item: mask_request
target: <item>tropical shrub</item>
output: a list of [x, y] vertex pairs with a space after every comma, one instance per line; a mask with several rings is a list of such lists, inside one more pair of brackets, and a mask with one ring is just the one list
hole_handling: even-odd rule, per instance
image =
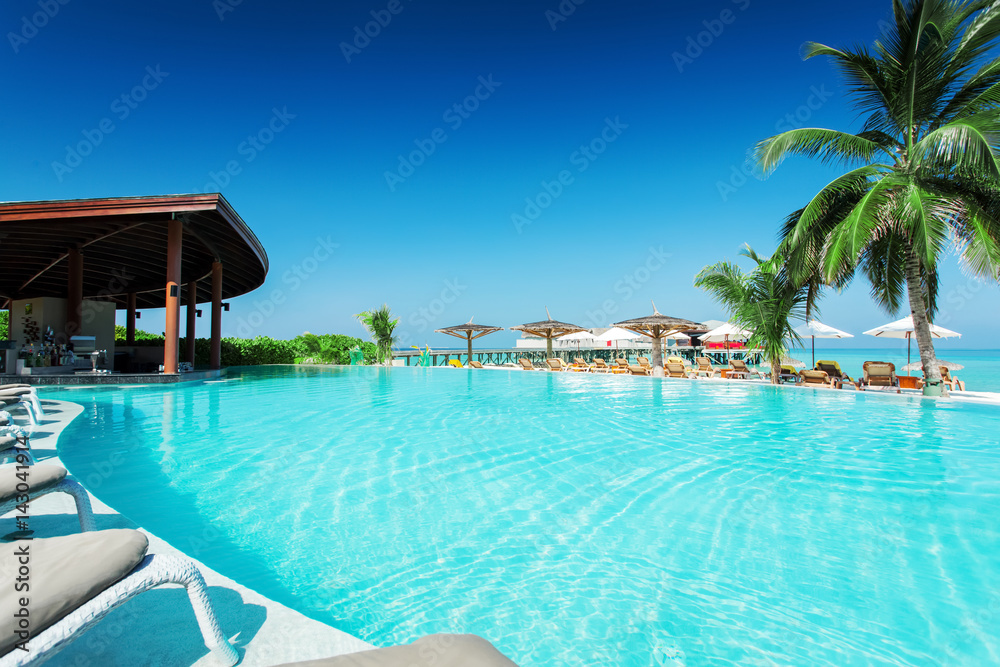
[[392, 358], [392, 347], [398, 342], [398, 337], [393, 334], [400, 318], [394, 319], [390, 310], [384, 303], [380, 308], [369, 311], [364, 311], [356, 315], [358, 319], [372, 335], [372, 339], [377, 348], [378, 358], [378, 363], [391, 362]]
[[0, 340], [7, 340], [9, 337], [9, 311], [5, 310], [0, 310]]
[[[158, 341], [161, 345], [165, 339], [162, 335], [158, 335], [138, 329], [135, 330], [135, 338], [136, 342], [141, 341]], [[122, 325], [115, 325], [115, 339], [116, 343], [124, 344], [127, 339], [127, 328]]]

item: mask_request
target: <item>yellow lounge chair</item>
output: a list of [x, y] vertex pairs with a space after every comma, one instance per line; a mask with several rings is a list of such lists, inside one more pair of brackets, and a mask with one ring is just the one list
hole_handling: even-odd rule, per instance
[[847, 374], [843, 372], [837, 361], [827, 360], [817, 360], [815, 370], [825, 371], [830, 378], [834, 378], [838, 380], [842, 383], [846, 382], [853, 385], [854, 381]]
[[652, 370], [640, 365], [629, 365], [628, 370], [631, 375], [636, 375], [647, 376], [652, 375]]
[[587, 372], [590, 370], [590, 366], [583, 358], [577, 357], [573, 359], [573, 364], [569, 365], [569, 370], [576, 372]]
[[626, 358], [617, 358], [612, 368], [612, 373], [619, 374], [627, 374], [629, 371], [629, 366], [628, 362]]
[[463, 366], [460, 360], [449, 360], [448, 365], [452, 367], [459, 368], [463, 368]]

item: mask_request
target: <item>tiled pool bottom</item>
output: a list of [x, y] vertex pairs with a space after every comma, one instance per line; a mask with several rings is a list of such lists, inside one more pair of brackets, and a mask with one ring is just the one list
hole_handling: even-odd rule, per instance
[[[997, 407], [866, 395], [632, 378], [394, 368], [274, 369], [231, 372], [227, 381], [167, 389], [78, 390], [59, 393], [86, 406], [87, 418], [74, 424], [61, 452], [68, 466], [108, 503], [217, 570], [308, 615], [382, 646], [436, 631], [473, 632], [487, 637], [520, 664], [601, 665], [700, 664], [988, 664], [998, 662], [1000, 626], [997, 512], [1000, 502]], [[110, 451], [120, 463], [104, 474], [99, 467]]]

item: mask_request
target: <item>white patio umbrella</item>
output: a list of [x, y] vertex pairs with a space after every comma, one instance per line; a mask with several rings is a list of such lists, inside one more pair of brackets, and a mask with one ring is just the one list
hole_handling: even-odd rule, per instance
[[636, 340], [642, 337], [639, 334], [619, 327], [612, 327], [607, 331], [596, 337], [596, 341], [606, 342], [615, 341], [615, 348], [618, 349], [618, 345], [617, 341], [622, 340]]
[[578, 353], [580, 350], [580, 345], [581, 341], [596, 341], [596, 336], [588, 331], [580, 331], [558, 337], [558, 340], [574, 340], [578, 342]]
[[730, 337], [737, 339], [748, 339], [752, 334], [752, 332], [738, 327], [732, 323], [726, 322], [726, 323], [698, 337], [703, 341], [713, 342], [724, 341], [726, 346], [727, 359], [729, 352], [729, 343]]
[[796, 333], [803, 337], [811, 337], [812, 341], [812, 363], [814, 369], [815, 367], [815, 338], [847, 338], [854, 337], [853, 335], [829, 326], [822, 323], [814, 319], [796, 329]]
[[[907, 317], [885, 325], [864, 332], [865, 335], [888, 338], [907, 338], [907, 364], [910, 365], [910, 354], [911, 348], [910, 341], [914, 332], [914, 327], [911, 315]], [[933, 324], [930, 327], [932, 338], [937, 338], [960, 337], [961, 334]]]

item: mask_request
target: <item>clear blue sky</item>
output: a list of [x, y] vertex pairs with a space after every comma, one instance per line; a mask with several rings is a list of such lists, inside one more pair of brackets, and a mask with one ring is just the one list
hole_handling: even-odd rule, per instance
[[[856, 129], [859, 118], [843, 99], [841, 83], [827, 60], [801, 61], [799, 47], [808, 39], [844, 46], [874, 40], [891, 7], [889, 1], [850, 0], [837, 4], [752, 0], [687, 3], [548, 0], [491, 2], [186, 0], [152, 1], [7, 0], [0, 10], [5, 97], [0, 116], [5, 131], [0, 199], [33, 200], [221, 191], [254, 230], [269, 253], [271, 271], [264, 288], [234, 301], [223, 334], [291, 337], [305, 330], [364, 335], [353, 314], [385, 302], [399, 315], [406, 342], [446, 347], [458, 342], [432, 330], [468, 320], [505, 326], [543, 319], [546, 304], [555, 318], [592, 327], [647, 314], [653, 298], [661, 312], [694, 320], [725, 319], [725, 314], [691, 283], [702, 266], [735, 256], [744, 242], [769, 254], [782, 217], [805, 203], [835, 173], [809, 160], [790, 160], [765, 182], [739, 173], [754, 142], [797, 124]], [[961, 347], [992, 348], [1000, 316], [998, 289], [969, 280], [950, 257], [944, 268], [940, 323], [963, 333]], [[876, 309], [861, 281], [844, 294], [830, 293], [822, 304], [822, 320], [855, 333], [893, 319]], [[140, 325], [162, 331], [162, 310], [145, 312]], [[516, 335], [505, 331], [482, 341], [497, 346], [511, 345]], [[311, 259], [330, 243], [338, 246], [324, 262]]]

